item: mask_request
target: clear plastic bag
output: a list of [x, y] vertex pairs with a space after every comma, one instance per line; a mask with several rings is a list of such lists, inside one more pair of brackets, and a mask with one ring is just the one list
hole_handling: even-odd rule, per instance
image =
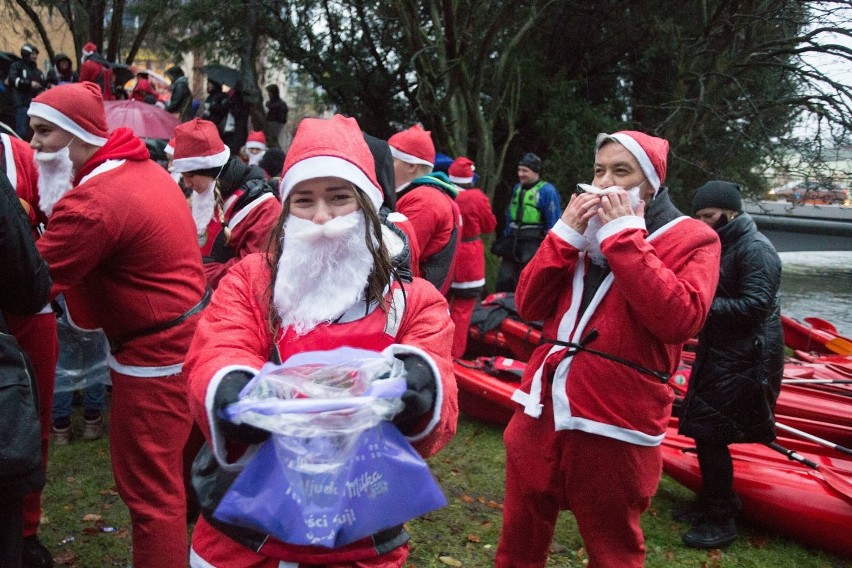
[[389, 421], [403, 406], [400, 398], [406, 387], [404, 365], [396, 358], [369, 351], [343, 348], [332, 351], [303, 353], [290, 358], [283, 366], [267, 365], [244, 389], [238, 402], [225, 408], [224, 417], [234, 422], [250, 424], [274, 434], [259, 449], [225, 494], [213, 516], [222, 521], [262, 531], [287, 543], [335, 548], [396, 525], [447, 504], [424, 461]]
[[108, 364], [109, 346], [104, 333], [100, 330], [85, 331], [71, 325], [67, 313], [68, 309], [63, 298], [60, 294], [56, 299], [64, 311], [57, 319], [57, 326], [59, 345], [59, 354], [57, 362], [55, 381], [55, 392], [69, 392], [85, 388], [94, 384], [110, 384], [110, 380]]

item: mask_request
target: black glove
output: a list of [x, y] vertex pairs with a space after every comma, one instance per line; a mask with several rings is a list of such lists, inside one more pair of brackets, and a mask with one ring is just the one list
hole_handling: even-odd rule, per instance
[[398, 354], [394, 356], [403, 362], [406, 372], [406, 378], [407, 388], [401, 398], [405, 405], [402, 411], [394, 417], [393, 423], [403, 431], [414, 424], [420, 418], [432, 410], [436, 397], [437, 387], [431, 367], [417, 354]]
[[220, 416], [220, 412], [227, 406], [238, 401], [238, 395], [245, 386], [251, 379], [250, 373], [242, 371], [232, 371], [225, 375], [219, 384], [214, 395], [213, 408], [215, 419], [225, 439], [245, 444], [258, 444], [266, 440], [270, 436], [269, 432], [247, 424], [235, 424]]

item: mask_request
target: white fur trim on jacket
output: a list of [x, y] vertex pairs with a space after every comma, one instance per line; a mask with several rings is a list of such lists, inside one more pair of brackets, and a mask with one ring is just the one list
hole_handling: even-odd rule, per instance
[[412, 345], [392, 344], [383, 350], [382, 354], [386, 356], [393, 356], [405, 354], [417, 355], [426, 362], [432, 372], [436, 387], [434, 406], [431, 417], [426, 427], [420, 432], [414, 435], [405, 437], [412, 442], [416, 442], [424, 438], [430, 434], [440, 422], [443, 399], [443, 388], [440, 372], [433, 358], [423, 350]]
[[265, 193], [247, 205], [233, 216], [228, 223], [228, 227], [232, 229], [249, 215], [249, 213], [262, 203], [270, 199], [274, 199], [276, 197], [271, 193]]
[[211, 447], [218, 462], [222, 469], [234, 471], [242, 469], [256, 451], [256, 446], [251, 446], [237, 461], [230, 463], [226, 461], [227, 456], [226, 441], [218, 426], [217, 416], [215, 415], [214, 402], [216, 390], [224, 377], [230, 372], [239, 371], [247, 372], [253, 377], [258, 373], [258, 369], [240, 365], [229, 365], [217, 371], [208, 384], [205, 396], [205, 404], [211, 436]]
[[0, 142], [2, 142], [6, 167], [6, 174], [13, 189], [17, 189], [17, 171], [12, 146], [8, 135], [4, 133], [0, 133]]
[[555, 235], [575, 248], [582, 251], [589, 247], [589, 243], [584, 236], [570, 227], [560, 219], [554, 224], [551, 230]]
[[627, 229], [647, 229], [644, 218], [633, 215], [628, 215], [617, 218], [603, 225], [596, 234], [597, 241], [602, 244], [605, 239], [615, 234]]

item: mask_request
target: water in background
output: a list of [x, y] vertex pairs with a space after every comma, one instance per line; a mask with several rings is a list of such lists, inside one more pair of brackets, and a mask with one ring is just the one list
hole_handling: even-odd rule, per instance
[[852, 337], [852, 252], [830, 251], [832, 252], [793, 252], [779, 253], [783, 264], [781, 288], [782, 314], [803, 321], [804, 317], [815, 316], [833, 323], [840, 334], [846, 337]]

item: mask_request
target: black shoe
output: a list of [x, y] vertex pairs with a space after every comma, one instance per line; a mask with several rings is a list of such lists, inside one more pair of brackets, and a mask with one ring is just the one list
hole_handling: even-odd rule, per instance
[[720, 548], [729, 545], [736, 539], [737, 535], [735, 524], [733, 519], [717, 520], [706, 518], [695, 525], [683, 535], [682, 540], [685, 545], [689, 547], [701, 549], [711, 549]]
[[22, 557], [22, 564], [23, 568], [53, 568], [53, 559], [51, 554], [47, 548], [41, 543], [36, 535], [23, 538]]
[[707, 511], [703, 508], [697, 505], [691, 505], [693, 506], [677, 509], [672, 513], [672, 517], [675, 521], [686, 523], [690, 525], [697, 525], [707, 517]]

